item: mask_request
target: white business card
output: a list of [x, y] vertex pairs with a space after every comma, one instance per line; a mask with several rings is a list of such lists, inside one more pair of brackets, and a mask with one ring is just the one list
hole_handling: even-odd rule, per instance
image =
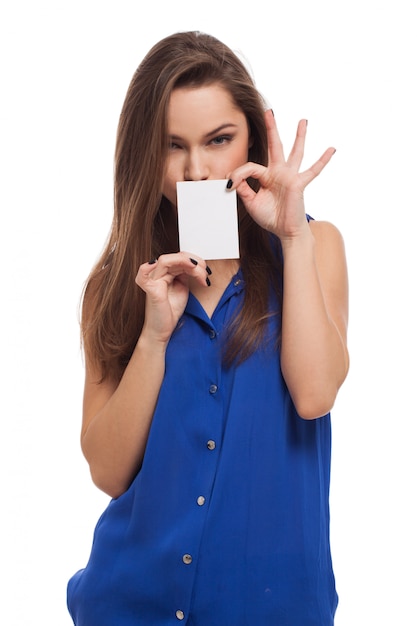
[[227, 180], [206, 180], [204, 181], [193, 181], [177, 182], [177, 201], [180, 250], [197, 254], [205, 260], [239, 258], [239, 244], [236, 190], [231, 191], [226, 188]]

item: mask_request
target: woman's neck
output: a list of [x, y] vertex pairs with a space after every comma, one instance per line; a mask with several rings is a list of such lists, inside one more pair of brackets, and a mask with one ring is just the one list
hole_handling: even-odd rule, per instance
[[232, 278], [238, 271], [240, 264], [238, 259], [228, 259], [224, 260], [210, 260], [206, 262], [211, 272], [208, 276], [210, 283], [210, 287], [204, 287], [191, 280], [189, 284], [191, 293], [195, 296], [207, 313], [208, 317], [211, 317], [226, 288], [229, 284]]

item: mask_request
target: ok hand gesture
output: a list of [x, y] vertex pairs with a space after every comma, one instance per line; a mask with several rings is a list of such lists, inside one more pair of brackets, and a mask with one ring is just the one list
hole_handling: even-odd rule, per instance
[[[249, 162], [230, 173], [229, 178], [234, 182], [230, 188], [236, 189], [248, 212], [261, 227], [275, 234], [283, 241], [292, 239], [302, 232], [307, 224], [305, 217], [304, 196], [304, 190], [313, 179], [317, 177], [330, 160], [336, 149], [328, 148], [318, 160], [307, 170], [299, 172], [304, 153], [307, 121], [303, 120], [299, 122], [295, 141], [289, 156], [286, 160], [272, 110], [267, 110], [265, 114], [265, 118], [268, 140], [268, 167]], [[260, 185], [258, 192], [254, 192], [245, 180], [251, 176], [259, 181]]]

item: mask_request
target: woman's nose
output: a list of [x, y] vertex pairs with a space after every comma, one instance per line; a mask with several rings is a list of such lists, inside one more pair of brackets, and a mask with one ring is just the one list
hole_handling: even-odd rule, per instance
[[200, 151], [191, 151], [188, 155], [187, 160], [185, 166], [184, 179], [187, 181], [194, 181], [205, 180], [209, 178], [209, 165], [206, 158], [204, 156]]

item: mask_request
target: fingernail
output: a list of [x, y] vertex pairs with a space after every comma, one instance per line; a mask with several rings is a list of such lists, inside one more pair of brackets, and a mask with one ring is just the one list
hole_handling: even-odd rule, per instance
[[270, 109], [273, 116], [274, 118], [275, 116], [273, 109], [272, 108]]
[[233, 184], [233, 180], [231, 179], [229, 179], [226, 185], [226, 188], [229, 189], [231, 188]]
[[190, 257], [190, 262], [191, 260], [192, 264], [196, 266], [197, 264], [198, 266], [198, 261]]
[[212, 272], [211, 268], [207, 265], [206, 267], [206, 271], [209, 276], [210, 274], [211, 276]]
[[157, 259], [153, 259], [149, 261], [148, 264], [151, 265], [156, 263]]
[[206, 281], [207, 286], [211, 286], [211, 283], [208, 277], [207, 276]]

